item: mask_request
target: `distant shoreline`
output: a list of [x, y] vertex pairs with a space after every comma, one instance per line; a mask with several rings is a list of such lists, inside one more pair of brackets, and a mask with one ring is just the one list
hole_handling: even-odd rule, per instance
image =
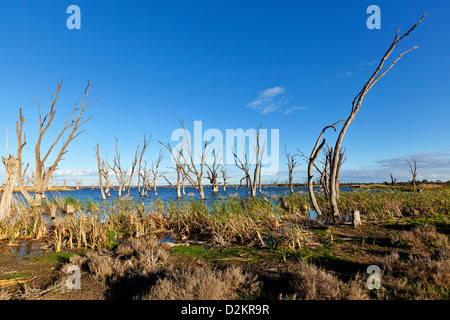
[[[412, 185], [405, 183], [398, 183], [394, 186], [381, 183], [341, 183], [340, 186], [341, 188], [345, 187], [358, 189], [375, 190], [393, 190], [406, 191], [411, 189]], [[99, 189], [99, 186], [79, 186], [78, 190], [75, 186], [54, 186], [45, 192], [66, 191], [79, 191], [83, 189]], [[417, 188], [428, 189], [439, 188], [440, 186], [449, 184], [444, 182], [442, 183], [426, 183], [417, 185]], [[269, 188], [285, 188], [290, 186], [288, 185], [279, 183], [278, 185], [268, 184], [260, 186], [263, 188], [271, 187]], [[231, 184], [226, 186], [227, 188], [232, 189], [242, 187], [240, 188], [245, 188], [245, 185], [239, 185]], [[293, 184], [293, 188], [304, 187], [308, 186], [304, 184]], [[165, 188], [172, 188], [172, 186], [167, 185], [155, 186], [160, 189]], [[25, 190], [29, 192], [34, 192], [34, 187], [25, 187]], [[20, 192], [19, 187], [14, 187], [13, 192]], [[321, 188], [321, 185], [314, 184], [314, 188]], [[208, 184], [204, 184], [204, 189], [212, 186]], [[4, 187], [0, 187], [0, 192], [3, 192]], [[112, 189], [116, 189], [118, 187], [113, 185]], [[192, 187], [190, 185], [186, 185], [186, 188]], [[132, 188], [137, 188], [137, 186], [132, 186]], [[221, 189], [224, 186], [220, 186]]]

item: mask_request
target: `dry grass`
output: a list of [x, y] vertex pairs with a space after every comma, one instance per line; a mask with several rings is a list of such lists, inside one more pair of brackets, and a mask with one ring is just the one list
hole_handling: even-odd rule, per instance
[[448, 245], [448, 238], [445, 234], [438, 233], [434, 227], [429, 225], [425, 225], [423, 226], [419, 226], [410, 231], [403, 231], [398, 234], [394, 234], [390, 236], [393, 243], [401, 244], [405, 244], [409, 246], [414, 252], [419, 252], [444, 245]]
[[363, 280], [358, 275], [353, 279], [345, 283], [339, 279], [333, 274], [320, 269], [313, 264], [309, 264], [304, 261], [300, 261], [295, 267], [291, 267], [291, 270], [284, 275], [289, 279], [289, 283], [291, 294], [279, 297], [282, 299], [295, 300], [365, 300], [369, 299], [368, 291]]
[[256, 281], [256, 277], [250, 275], [241, 271], [238, 267], [231, 267], [223, 271], [204, 266], [200, 268], [191, 268], [183, 270], [175, 269], [171, 270], [165, 278], [158, 279], [156, 285], [141, 299], [148, 300], [222, 300], [237, 299], [239, 291], [249, 294], [253, 294], [259, 291], [260, 284]]
[[80, 256], [75, 256], [71, 257], [70, 262], [64, 267], [66, 268], [70, 265], [77, 265], [91, 274], [98, 278], [103, 279], [113, 276], [116, 277], [123, 277], [130, 273], [136, 272], [137, 269], [141, 275], [145, 275], [159, 271], [170, 266], [170, 256], [163, 246], [157, 242], [155, 237], [149, 238], [137, 238], [128, 239], [122, 244], [117, 247], [114, 256], [109, 252], [104, 250], [90, 251], [84, 257]]
[[10, 300], [11, 296], [11, 294], [6, 290], [2, 289], [1, 291], [0, 289], [0, 300]]
[[[234, 267], [221, 271], [205, 266], [200, 268], [190, 267], [183, 265], [182, 269], [176, 268], [173, 259], [166, 249], [165, 245], [157, 242], [154, 238], [141, 238], [139, 239], [129, 239], [117, 247], [114, 253], [99, 250], [88, 252], [86, 256], [75, 256], [71, 258], [69, 263], [64, 266], [63, 271], [70, 265], [77, 265], [90, 274], [99, 279], [107, 281], [110, 287], [120, 286], [127, 282], [139, 281], [139, 285], [127, 284], [127, 288], [140, 288], [131, 293], [133, 298], [157, 300], [164, 299], [187, 299], [204, 300], [233, 299], [237, 298], [238, 292], [253, 293], [259, 289], [259, 284], [255, 278]], [[147, 285], [145, 291], [138, 286]]]
[[384, 267], [382, 275], [382, 284], [383, 290], [379, 291], [377, 297], [383, 299], [405, 299], [409, 300], [414, 299], [418, 300], [439, 299], [448, 299], [450, 287], [450, 251], [447, 245], [437, 249], [433, 255], [423, 255], [413, 256], [411, 255], [407, 258], [402, 259], [398, 253], [393, 253], [384, 258]]

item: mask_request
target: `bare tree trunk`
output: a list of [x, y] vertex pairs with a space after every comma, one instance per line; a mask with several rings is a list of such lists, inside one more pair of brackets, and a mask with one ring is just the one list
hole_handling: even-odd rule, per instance
[[6, 159], [2, 157], [2, 161], [5, 166], [5, 184], [3, 192], [0, 203], [0, 221], [1, 221], [9, 216], [11, 209], [11, 200], [12, 200], [14, 184], [18, 173], [19, 161], [13, 156], [11, 155]]
[[[36, 97], [36, 104], [38, 109], [39, 121], [39, 130], [35, 147], [36, 174], [35, 191], [35, 195], [34, 200], [23, 186], [22, 172], [18, 175], [19, 179], [17, 180], [19, 188], [29, 203], [33, 203], [40, 206], [42, 200], [45, 196], [44, 194], [54, 173], [63, 157], [68, 151], [69, 144], [78, 136], [85, 131], [80, 129], [92, 116], [83, 121], [83, 115], [87, 108], [97, 100], [90, 103], [86, 103], [87, 98], [90, 90], [91, 83], [89, 81], [84, 92], [84, 99], [79, 107], [75, 104], [62, 129], [43, 157], [41, 157], [41, 144], [44, 136], [51, 124], [56, 113], [55, 106], [62, 84], [62, 80], [57, 86], [56, 93], [51, 95], [51, 107], [49, 111], [42, 120], [40, 106]], [[18, 139], [18, 150], [17, 155], [19, 162], [19, 169], [22, 170], [22, 148], [27, 142], [21, 143], [22, 133], [22, 127], [25, 120], [22, 116], [22, 110], [20, 110], [20, 127], [16, 120], [16, 131]], [[46, 168], [45, 165], [53, 149], [58, 143], [65, 133], [68, 133], [56, 157], [49, 168]]]
[[109, 168], [113, 171], [116, 177], [118, 184], [118, 197], [121, 198], [122, 194], [122, 192], [126, 190], [125, 187], [127, 179], [126, 173], [122, 166], [120, 158], [120, 154], [118, 150], [118, 139], [115, 135], [114, 137], [116, 141], [115, 148], [115, 156], [113, 162], [113, 166], [109, 166], [109, 164], [108, 163]]
[[207, 164], [206, 165], [208, 169], [207, 176], [210, 182], [212, 187], [213, 193], [217, 193], [219, 190], [218, 174], [217, 172], [219, 168], [221, 159], [220, 159], [218, 164], [217, 162], [217, 156], [215, 152], [215, 150], [213, 150], [214, 161], [213, 162], [212, 167]]
[[160, 176], [158, 173], [160, 164], [163, 159], [164, 159], [164, 155], [161, 149], [160, 149], [158, 157], [156, 161], [152, 161], [151, 170], [153, 177], [152, 184], [155, 195], [156, 196], [158, 195], [156, 187], [156, 181]]
[[391, 181], [391, 185], [392, 187], [395, 186], [395, 183], [397, 179], [392, 176], [394, 175], [390, 174]]
[[318, 205], [314, 194], [313, 183], [313, 167], [315, 167], [315, 162], [318, 156], [320, 151], [323, 147], [326, 141], [324, 138], [321, 143], [320, 141], [327, 129], [331, 128], [336, 131], [335, 125], [342, 121], [342, 120], [333, 124], [322, 129], [321, 133], [318, 138], [309, 158], [308, 158], [308, 190], [310, 198], [311, 205], [314, 211], [316, 212], [318, 216], [322, 216], [322, 211]]
[[260, 195], [261, 193], [261, 178], [262, 164], [262, 160], [261, 162], [261, 166], [259, 168], [258, 184], [258, 189]]
[[185, 179], [184, 172], [183, 168], [184, 164], [182, 161], [183, 159], [183, 155], [182, 157], [184, 142], [180, 148], [181, 149], [176, 149], [174, 150], [170, 144], [170, 143], [165, 144], [160, 141], [158, 142], [169, 151], [175, 164], [174, 170], [175, 168], [177, 175], [177, 183], [175, 187], [168, 179], [167, 179], [165, 175], [162, 175], [163, 177], [171, 187], [175, 188], [177, 193], [177, 199], [181, 198], [181, 190], [183, 187], [183, 195], [185, 195], [184, 188], [184, 183]]
[[412, 175], [412, 184], [414, 189], [416, 189], [416, 181], [418, 165], [418, 161], [419, 157], [412, 159], [412, 165], [411, 162], [407, 159], [406, 159], [408, 164], [410, 168], [410, 171]]
[[287, 151], [287, 147], [285, 145], [285, 154], [287, 159], [287, 163], [286, 163], [288, 167], [289, 181], [288, 181], [291, 194], [294, 194], [293, 181], [293, 170], [301, 164], [298, 164], [295, 158], [300, 154], [298, 153], [293, 155], [291, 154]]
[[99, 145], [97, 142], [96, 149], [96, 156], [98, 164], [99, 182], [99, 186], [101, 193], [102, 199], [105, 200], [106, 200], [106, 196], [103, 188], [102, 171], [101, 165], [101, 161], [99, 153]]
[[[184, 166], [182, 166], [184, 176], [189, 182], [198, 192], [200, 196], [201, 200], [205, 200], [205, 198], [203, 186], [203, 182], [206, 156], [207, 156], [209, 148], [208, 147], [208, 142], [205, 142], [202, 153], [200, 161], [199, 168], [197, 168], [196, 164], [193, 157], [188, 137], [187, 132], [182, 121], [179, 121], [184, 131], [184, 139], [187, 143], [187, 147], [186, 149], [187, 153], [187, 158], [183, 153], [181, 154], [184, 160]], [[195, 180], [189, 175], [191, 174], [195, 176]]]
[[260, 126], [256, 134], [255, 159], [255, 165], [253, 173], [253, 178], [250, 174], [250, 168], [251, 166], [248, 160], [247, 154], [246, 154], [244, 149], [244, 159], [240, 159], [235, 151], [233, 146], [232, 152], [236, 166], [244, 172], [245, 177], [240, 180], [246, 179], [246, 191], [248, 194], [248, 189], [250, 186], [251, 197], [255, 197], [257, 192], [258, 184], [258, 176], [260, 173], [265, 145], [261, 146], [260, 141], [261, 135], [260, 137], [261, 130]]
[[223, 190], [225, 193], [226, 189], [226, 183], [227, 185], [226, 181], [230, 178], [227, 174], [227, 168], [224, 166], [222, 166], [221, 169], [223, 181]]
[[339, 156], [341, 149], [341, 145], [346, 132], [349, 126], [354, 119], [360, 108], [363, 100], [365, 96], [375, 83], [385, 75], [403, 55], [417, 48], [416, 46], [400, 54], [399, 56], [383, 73], [379, 74], [386, 60], [393, 51], [397, 43], [410, 34], [423, 19], [425, 16], [424, 14], [421, 19], [402, 36], [398, 37], [399, 30], [397, 30], [394, 40], [389, 48], [382, 58], [380, 63], [375, 71], [370, 78], [364, 85], [362, 89], [352, 102], [352, 107], [351, 112], [340, 132], [335, 145], [332, 160], [330, 164], [330, 202], [333, 218], [335, 221], [340, 218], [340, 214], [337, 202], [337, 183], [338, 177], [337, 177], [339, 162]]

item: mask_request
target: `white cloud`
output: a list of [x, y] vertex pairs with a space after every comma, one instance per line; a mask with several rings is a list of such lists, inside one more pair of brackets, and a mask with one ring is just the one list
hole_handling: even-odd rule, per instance
[[260, 97], [263, 98], [272, 98], [284, 93], [285, 92], [285, 88], [281, 87], [273, 87], [275, 88], [267, 89], [265, 90], [260, 92]]
[[98, 171], [96, 170], [76, 170], [68, 169], [66, 170], [59, 170], [55, 171], [54, 176], [72, 177], [85, 176], [96, 176], [98, 175]]
[[277, 86], [276, 87], [263, 90], [258, 93], [256, 98], [251, 102], [246, 105], [262, 114], [267, 114], [276, 111], [282, 112], [285, 114], [291, 113], [295, 110], [303, 108], [298, 107], [287, 107], [293, 97], [285, 94], [285, 88]]

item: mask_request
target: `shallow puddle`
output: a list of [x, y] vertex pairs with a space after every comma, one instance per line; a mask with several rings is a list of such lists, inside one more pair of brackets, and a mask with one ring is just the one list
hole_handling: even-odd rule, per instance
[[44, 242], [40, 240], [23, 240], [17, 239], [12, 244], [6, 243], [0, 243], [0, 254], [10, 254], [20, 256], [19, 261], [32, 257], [39, 256], [46, 253], [48, 245]]

